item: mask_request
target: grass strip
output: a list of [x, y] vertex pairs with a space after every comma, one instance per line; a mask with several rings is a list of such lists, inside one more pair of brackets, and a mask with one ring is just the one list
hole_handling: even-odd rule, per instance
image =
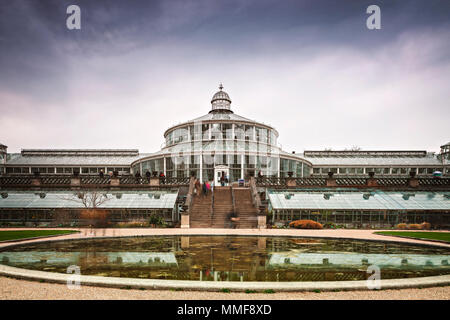
[[450, 232], [425, 232], [403, 231], [381, 231], [379, 232], [375, 232], [375, 234], [394, 236], [406, 237], [409, 238], [423, 240], [434, 240], [448, 242], [450, 243]]
[[0, 241], [18, 240], [23, 239], [29, 238], [40, 237], [60, 235], [64, 235], [74, 233], [78, 231], [70, 230], [8, 230], [6, 231], [0, 231]]

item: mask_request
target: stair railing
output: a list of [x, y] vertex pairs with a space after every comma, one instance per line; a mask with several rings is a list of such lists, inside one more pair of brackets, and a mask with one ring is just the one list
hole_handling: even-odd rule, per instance
[[186, 201], [185, 204], [187, 205], [186, 214], [188, 214], [189, 216], [192, 206], [194, 189], [195, 187], [195, 181], [196, 181], [195, 177], [191, 177], [190, 179], [188, 193], [186, 197]]
[[230, 190], [231, 188], [232, 205], [233, 214], [236, 216], [237, 216], [236, 207], [235, 200], [235, 196], [233, 187], [231, 185]]
[[215, 187], [211, 187], [211, 197], [212, 199], [211, 204], [211, 208], [210, 223], [211, 228], [213, 224], [214, 208], [214, 191]]
[[253, 204], [258, 211], [259, 212], [261, 205], [261, 200], [258, 194], [256, 186], [256, 182], [254, 177], [251, 177], [249, 183], [251, 194]]

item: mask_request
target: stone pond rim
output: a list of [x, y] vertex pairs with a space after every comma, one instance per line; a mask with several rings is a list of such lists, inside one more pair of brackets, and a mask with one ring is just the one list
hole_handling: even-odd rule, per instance
[[[225, 288], [233, 292], [243, 292], [247, 290], [254, 290], [258, 292], [269, 290], [288, 292], [292, 291], [338, 291], [369, 290], [366, 280], [348, 281], [333, 281], [301, 282], [295, 281], [287, 282], [225, 281], [172, 280], [108, 277], [98, 276], [80, 275], [80, 285], [128, 289], [171, 289], [201, 291], [220, 291]], [[0, 275], [20, 279], [53, 283], [67, 284], [73, 275], [67, 274], [32, 270], [13, 267], [0, 264]], [[381, 289], [423, 288], [427, 287], [446, 286], [450, 285], [450, 274], [445, 275], [410, 278], [380, 280]], [[441, 248], [448, 247], [437, 244], [429, 244], [398, 241], [357, 238], [304, 236], [292, 235], [262, 235], [267, 237], [307, 238], [362, 241], [366, 241]], [[140, 235], [93, 237], [82, 238], [83, 240], [143, 237], [168, 236], [262, 236], [247, 233], [237, 234], [214, 234], [194, 233], [185, 234], [181, 232], [176, 234]], [[77, 239], [50, 239], [48, 240], [36, 241], [32, 244], [57, 241], [65, 242]], [[22, 245], [16, 243], [3, 246], [0, 251], [5, 251], [5, 249]]]

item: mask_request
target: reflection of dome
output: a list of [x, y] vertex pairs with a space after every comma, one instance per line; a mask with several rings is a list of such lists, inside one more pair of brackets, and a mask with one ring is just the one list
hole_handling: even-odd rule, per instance
[[224, 91], [222, 91], [223, 87], [221, 83], [219, 87], [220, 91], [216, 92], [213, 97], [211, 101], [212, 105], [212, 110], [230, 110], [231, 99], [230, 98], [228, 94]]

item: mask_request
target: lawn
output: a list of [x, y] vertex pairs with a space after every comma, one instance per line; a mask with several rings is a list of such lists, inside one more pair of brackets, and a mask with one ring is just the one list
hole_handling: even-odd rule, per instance
[[429, 240], [437, 240], [441, 241], [450, 242], [450, 232], [423, 232], [403, 231], [379, 231], [381, 232], [376, 232], [376, 234], [398, 236], [416, 239]]
[[70, 234], [78, 231], [68, 230], [12, 230], [10, 231], [0, 231], [0, 241], [15, 240], [27, 238], [39, 237], [48, 236], [61, 235]]

